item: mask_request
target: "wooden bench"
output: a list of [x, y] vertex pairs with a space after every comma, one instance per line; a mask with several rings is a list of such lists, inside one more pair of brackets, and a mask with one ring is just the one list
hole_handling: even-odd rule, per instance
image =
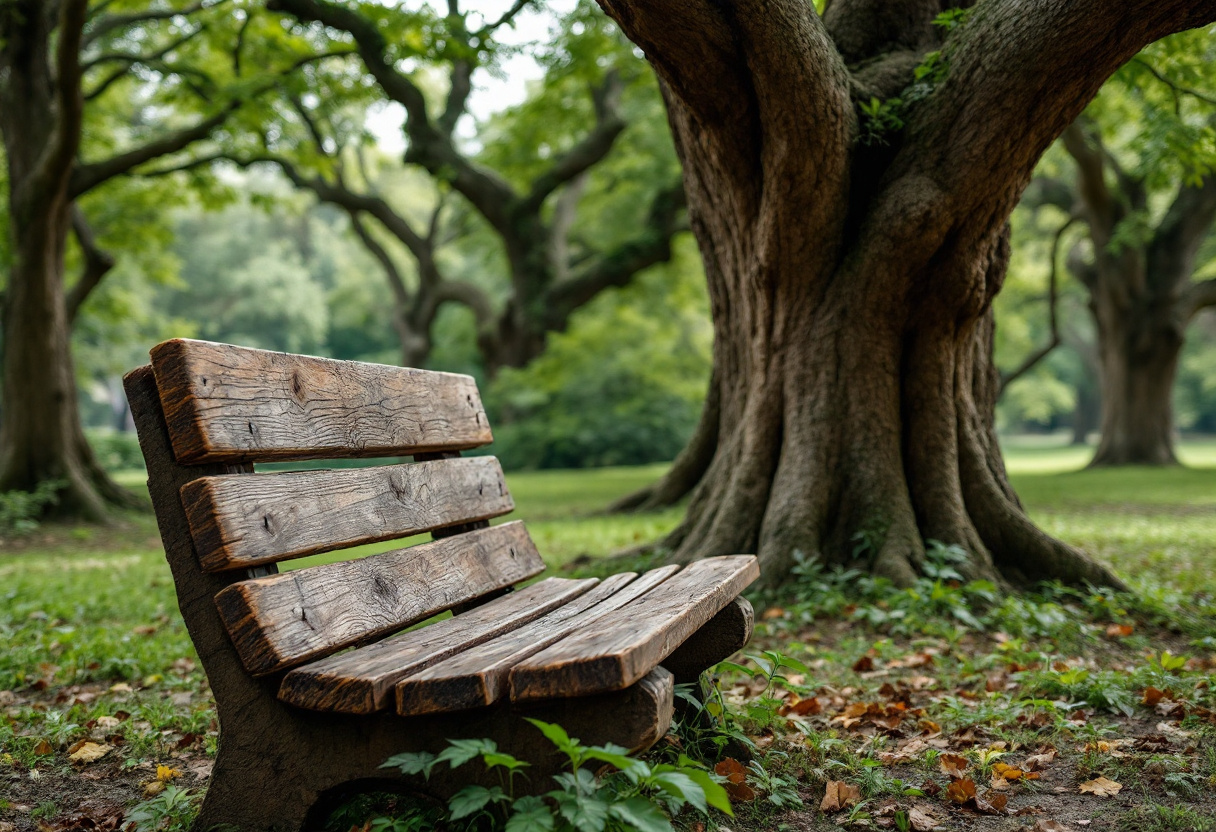
[[[553, 577], [510, 591], [545, 568], [522, 522], [488, 524], [514, 507], [496, 458], [459, 456], [493, 438], [476, 386], [468, 376], [292, 355], [198, 341], [172, 340], [153, 348], [151, 364], [128, 373], [125, 384], [148, 470], [148, 483], [181, 611], [213, 690], [221, 728], [218, 755], [196, 829], [228, 824], [243, 829], [295, 830], [310, 825], [342, 794], [392, 776], [380, 763], [400, 751], [441, 751], [449, 738], [491, 737], [503, 750], [534, 762], [538, 789], [561, 760], [522, 715], [558, 722], [586, 742], [645, 749], [666, 734], [673, 714], [673, 684], [697, 680], [703, 670], [743, 647], [752, 632], [752, 610], [739, 593], [759, 575], [754, 556], [727, 556], [596, 580]], [[430, 532], [433, 540], [366, 556], [280, 572], [277, 564], [295, 558]], [[413, 462], [343, 469], [253, 473], [257, 461], [413, 456]], [[468, 783], [464, 769], [438, 771], [425, 788], [441, 797]]]

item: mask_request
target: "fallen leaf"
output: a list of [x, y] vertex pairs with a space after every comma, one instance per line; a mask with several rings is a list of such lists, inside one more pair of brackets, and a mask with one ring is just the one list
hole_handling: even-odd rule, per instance
[[727, 758], [715, 765], [715, 773], [728, 779], [723, 785], [733, 801], [740, 802], [750, 802], [756, 798], [756, 793], [746, 782], [747, 770], [740, 762], [732, 758]]
[[1126, 624], [1111, 624], [1106, 630], [1106, 636], [1112, 638], [1124, 638], [1132, 635], [1134, 631], [1134, 626]]
[[928, 807], [915, 806], [908, 811], [908, 818], [911, 828], [917, 832], [931, 832], [939, 826], [939, 821]]
[[1009, 781], [1021, 779], [1026, 772], [1018, 768], [998, 762], [994, 764], [993, 769], [995, 775], [1005, 780]]
[[968, 760], [960, 755], [950, 754], [942, 754], [939, 758], [939, 765], [941, 772], [955, 779], [962, 778], [964, 774], [969, 766]]
[[766, 609], [762, 615], [762, 620], [769, 620], [785, 616], [786, 612], [783, 608], [775, 606]]
[[104, 744], [99, 744], [87, 741], [82, 744], [72, 753], [68, 757], [69, 761], [84, 764], [91, 763], [101, 759], [110, 752], [111, 746]]
[[842, 781], [827, 781], [825, 795], [821, 802], [820, 811], [826, 813], [833, 813], [853, 806], [861, 801], [861, 792], [859, 787]]
[[1051, 749], [1028, 757], [1021, 763], [1021, 768], [1025, 771], [1036, 772], [1044, 770], [1057, 759], [1058, 753], [1055, 749]]
[[969, 778], [963, 778], [952, 781], [947, 788], [947, 796], [953, 802], [961, 805], [966, 803], [976, 797], [976, 787], [973, 781]]
[[184, 772], [165, 765], [158, 764], [156, 777], [158, 781], [166, 782], [181, 776]]
[[975, 797], [974, 802], [975, 808], [979, 811], [985, 814], [1005, 814], [1008, 800], [1008, 795], [997, 793], [989, 790], [985, 795]]
[[114, 693], [129, 693], [133, 691], [129, 684], [120, 682], [113, 685], [109, 688], [109, 692]]
[[853, 664], [852, 669], [855, 672], [860, 673], [871, 672], [874, 668], [873, 658], [869, 656], [862, 656]]
[[52, 745], [45, 739], [41, 739], [36, 745], [33, 752], [37, 756], [44, 756], [52, 754], [54, 750]]
[[1101, 776], [1096, 779], [1084, 782], [1079, 785], [1079, 792], [1087, 794], [1091, 794], [1102, 797], [1114, 796], [1118, 794], [1122, 787], [1122, 784], [1109, 779], [1104, 776]]
[[145, 797], [153, 797], [163, 792], [166, 787], [165, 783], [159, 780], [154, 780], [144, 784], [143, 791]]
[[96, 727], [105, 730], [110, 730], [117, 727], [121, 724], [121, 721], [115, 717], [111, 716], [101, 716], [96, 719]]
[[1071, 828], [1065, 824], [1059, 821], [1053, 820], [1038, 819], [1032, 829], [1032, 832], [1072, 832]]

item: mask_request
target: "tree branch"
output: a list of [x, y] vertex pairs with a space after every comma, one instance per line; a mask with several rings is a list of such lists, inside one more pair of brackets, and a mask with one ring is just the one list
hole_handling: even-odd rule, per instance
[[195, 142], [205, 138], [226, 121], [241, 104], [237, 101], [230, 104], [218, 113], [197, 123], [191, 127], [170, 133], [141, 146], [102, 161], [77, 165], [71, 179], [70, 192], [74, 199], [104, 182], [128, 172], [142, 164], [183, 149]]
[[44, 198], [59, 191], [64, 181], [71, 176], [73, 163], [80, 144], [84, 107], [81, 91], [82, 71], [80, 63], [82, 32], [87, 17], [87, 0], [62, 0], [59, 10], [58, 30], [59, 34], [56, 52], [55, 95], [57, 117], [48, 143], [37, 161], [34, 174], [27, 180], [28, 196]]
[[510, 229], [511, 209], [518, 197], [510, 185], [495, 173], [476, 165], [457, 151], [449, 139], [429, 118], [423, 93], [416, 84], [393, 66], [384, 37], [374, 23], [353, 10], [327, 0], [268, 0], [268, 9], [286, 12], [303, 21], [320, 23], [328, 27], [347, 32], [355, 41], [359, 55], [366, 68], [386, 94], [405, 108], [407, 116], [405, 128], [410, 141], [405, 156], [405, 162], [420, 165], [434, 176], [449, 180], [454, 188], [467, 198], [495, 228], [501, 231]]
[[596, 126], [591, 132], [533, 181], [524, 205], [533, 210], [539, 207], [555, 189], [579, 176], [605, 158], [627, 125], [620, 115], [619, 107], [624, 85], [618, 72], [610, 69], [600, 87], [593, 90], [596, 118]]
[[[1101, 0], [1072, 0], [1036, 5], [1032, 14], [1021, 0], [987, 0], [978, 4], [966, 23], [952, 32], [942, 50], [948, 59], [948, 75], [908, 114], [902, 148], [887, 175], [892, 208], [901, 189], [929, 181], [945, 202], [934, 203], [934, 213], [947, 220], [931, 234], [914, 230], [914, 221], [891, 237], [899, 241], [916, 232], [924, 241], [920, 248], [932, 256], [946, 236], [956, 232], [949, 219], [983, 211], [985, 216], [1009, 213], [1043, 152], [1079, 115], [1110, 75], [1149, 43], [1176, 32], [1206, 24], [1216, 18], [1216, 0], [1129, 0], [1117, 4]], [[963, 230], [955, 241], [960, 251], [982, 241], [969, 236], [991, 233], [980, 223], [974, 232]]]
[[532, 0], [516, 0], [516, 2], [498, 19], [485, 25], [476, 33], [480, 38], [484, 38], [494, 32], [502, 26], [513, 22], [516, 16], [525, 8], [531, 4]]
[[1191, 278], [1200, 247], [1216, 220], [1216, 177], [1210, 176], [1204, 178], [1200, 187], [1183, 184], [1156, 230], [1147, 250], [1148, 282], [1158, 295], [1171, 296]]
[[[182, 9], [160, 9], [128, 14], [107, 15], [95, 18], [83, 42], [85, 46], [90, 45], [111, 32], [140, 23], [171, 19], [178, 16], [187, 16], [195, 13], [207, 7], [205, 3], [201, 1]], [[226, 0], [219, 0], [212, 5], [218, 5]]]
[[1051, 264], [1050, 262], [1048, 297], [1049, 329], [1050, 336], [1046, 344], [1029, 355], [1019, 366], [1009, 373], [1002, 373], [998, 385], [996, 397], [998, 401], [1008, 386], [1026, 374], [1051, 353], [1061, 342], [1057, 313], [1059, 250], [1064, 233], [1077, 221], [1077, 217], [1070, 217], [1055, 233], [1050, 250]]
[[672, 237], [686, 228], [680, 221], [686, 202], [683, 184], [679, 183], [658, 192], [653, 199], [644, 231], [600, 257], [577, 276], [550, 286], [544, 294], [545, 330], [564, 330], [569, 317], [574, 311], [591, 300], [604, 289], [626, 285], [638, 273], [648, 267], [670, 259]]
[[1216, 105], [1216, 98], [1191, 88], [1178, 84], [1156, 69], [1144, 57], [1137, 56], [1131, 61], [1143, 68], [1159, 81], [1171, 89], [1175, 95], [1176, 113], [1179, 109], [1178, 93], [1185, 94], [1211, 105]]
[[1210, 279], [1191, 284], [1184, 296], [1183, 307], [1183, 322], [1188, 321], [1203, 309], [1216, 306], [1216, 279]]
[[1096, 246], [1103, 246], [1108, 241], [1119, 218], [1120, 212], [1117, 202], [1108, 187], [1105, 176], [1106, 155], [1103, 151], [1100, 138], [1086, 130], [1078, 120], [1069, 125], [1061, 135], [1062, 145], [1074, 161], [1077, 172], [1079, 196], [1085, 208], [1088, 220], [1093, 227]]
[[81, 307], [108, 272], [113, 268], [116, 262], [112, 255], [99, 247], [91, 227], [79, 206], [74, 203], [71, 210], [71, 216], [73, 231], [82, 251], [84, 263], [81, 275], [64, 298], [69, 324], [74, 323]]

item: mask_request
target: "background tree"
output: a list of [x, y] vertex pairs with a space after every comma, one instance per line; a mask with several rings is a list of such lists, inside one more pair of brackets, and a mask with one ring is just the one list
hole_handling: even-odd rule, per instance
[[[349, 212], [353, 229], [382, 266], [394, 295], [405, 362], [424, 364], [438, 307], [451, 301], [472, 309], [477, 319], [477, 340], [485, 369], [491, 376], [502, 367], [521, 367], [542, 352], [548, 333], [566, 329], [571, 314], [605, 289], [626, 285], [641, 270], [670, 258], [672, 237], [684, 228], [684, 197], [677, 166], [666, 142], [659, 145], [645, 193], [627, 213], [636, 219], [628, 235], [600, 248], [590, 235], [575, 236], [579, 205], [634, 116], [644, 117], [657, 101], [652, 84], [615, 27], [585, 6], [563, 21], [563, 34], [538, 57], [547, 73], [539, 91], [517, 112], [499, 119], [503, 135], [527, 127], [529, 143], [516, 138], [488, 144], [514, 144], [510, 152], [466, 150], [456, 128], [466, 116], [477, 71], [494, 67], [500, 52], [493, 35], [527, 4], [517, 2], [498, 20], [485, 21], [450, 2], [443, 17], [425, 8], [411, 13], [374, 4], [342, 5], [321, 0], [275, 0], [270, 7], [327, 27], [338, 42], [354, 39], [363, 69], [385, 97], [405, 108], [406, 163], [426, 172], [436, 184], [433, 208], [422, 221], [409, 217], [374, 190], [340, 151], [357, 138], [358, 123], [341, 125], [340, 97], [323, 94], [290, 102], [294, 130], [268, 138], [262, 151], [231, 154], [241, 165], [261, 161], [276, 163], [295, 185]], [[506, 293], [445, 275], [440, 249], [453, 238], [445, 229], [450, 215], [467, 209], [495, 235], [509, 283]], [[417, 275], [410, 286], [379, 234], [385, 232], [408, 253]], [[428, 96], [428, 81], [442, 67], [446, 88], [440, 96]], [[459, 195], [461, 207], [450, 206], [447, 193]]]
[[[0, 423], [0, 490], [32, 490], [44, 482], [60, 482], [58, 511], [65, 514], [104, 520], [107, 504], [130, 504], [131, 494], [113, 483], [97, 463], [81, 429], [69, 329], [80, 308], [112, 267], [113, 257], [101, 249], [78, 201], [107, 183], [157, 159], [180, 152], [205, 139], [232, 118], [241, 105], [269, 86], [265, 73], [253, 80], [242, 77], [239, 52], [245, 40], [259, 33], [247, 30], [244, 13], [221, 4], [176, 5], [160, 2], [106, 2], [91, 11], [86, 0], [15, 0], [0, 5], [0, 126], [5, 148], [10, 258], [3, 307], [3, 419]], [[271, 73], [291, 72], [304, 59], [285, 37], [265, 26], [259, 49], [265, 66], [289, 53], [288, 63]], [[65, 274], [69, 233], [74, 234], [83, 266], [70, 287]]]
[[914, 580], [927, 540], [962, 546], [970, 556], [961, 570], [969, 577], [1120, 583], [1110, 571], [1032, 525], [1007, 482], [991, 417], [998, 380], [991, 362], [992, 302], [1004, 277], [1009, 255], [1008, 219], [1040, 156], [1094, 96], [1107, 77], [1148, 43], [1216, 17], [1216, 3], [1105, 3], [1077, 0], [1042, 6], [987, 0], [967, 12], [924, 1], [832, 0], [822, 17], [807, 3], [602, 0], [604, 8], [645, 52], [660, 76], [685, 177], [691, 222], [705, 262], [715, 326], [716, 448], [680, 528], [666, 542], [678, 560], [733, 551], [759, 551], [768, 582], [780, 581], [800, 556], [862, 564], [903, 584]]
[[[1125, 66], [1084, 115], [1064, 132], [1061, 143], [1073, 170], [1038, 181], [1035, 199], [1047, 201], [1083, 222], [1087, 239], [1073, 248], [1068, 259], [1071, 272], [1086, 289], [1096, 329], [1096, 348], [1101, 384], [1101, 440], [1091, 465], [1175, 464], [1172, 393], [1187, 328], [1202, 309], [1216, 305], [1216, 279], [1194, 280], [1197, 271], [1216, 251], [1204, 249], [1216, 217], [1216, 128], [1216, 96], [1202, 91], [1213, 87], [1211, 71], [1216, 50], [1206, 32], [1187, 32], [1153, 45]], [[1127, 131], [1128, 123], [1143, 125], [1143, 130]]]

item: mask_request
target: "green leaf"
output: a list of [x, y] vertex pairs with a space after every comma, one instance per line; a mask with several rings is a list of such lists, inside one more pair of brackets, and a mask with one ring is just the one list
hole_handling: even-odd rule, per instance
[[615, 817], [639, 832], [672, 832], [673, 828], [670, 821], [660, 808], [644, 797], [634, 797], [625, 801], [613, 803], [608, 810]]
[[504, 752], [491, 752], [482, 755], [483, 761], [488, 769], [496, 767], [503, 767], [511, 771], [513, 771], [530, 766], [530, 763], [518, 759], [511, 755]]
[[448, 762], [451, 768], [456, 768], [479, 756], [496, 753], [497, 749], [497, 744], [490, 739], [467, 739], [449, 740], [449, 747], [440, 752], [435, 762]]
[[433, 768], [438, 761], [435, 755], [428, 752], [410, 752], [391, 756], [379, 768], [397, 768], [404, 774], [408, 775], [421, 774], [428, 779]]
[[675, 771], [670, 771], [654, 775], [654, 782], [666, 792], [682, 801], [692, 805], [703, 813], [707, 812], [707, 796], [702, 786], [686, 773]]
[[508, 798], [499, 787], [487, 788], [482, 786], [472, 785], [463, 788], [454, 794], [449, 801], [450, 819], [456, 820], [473, 814], [481, 810], [490, 803], [504, 800]]
[[553, 792], [561, 815], [579, 832], [603, 832], [607, 824], [609, 805], [595, 796], [568, 792]]
[[698, 784], [703, 791], [708, 805], [721, 811], [730, 816], [734, 816], [728, 794], [724, 787], [719, 783], [706, 771], [693, 768], [684, 768], [684, 774]]
[[506, 824], [504, 832], [551, 832], [555, 826], [555, 822], [549, 807], [541, 798], [533, 796], [526, 796], [518, 799], [512, 804], [513, 812]]

